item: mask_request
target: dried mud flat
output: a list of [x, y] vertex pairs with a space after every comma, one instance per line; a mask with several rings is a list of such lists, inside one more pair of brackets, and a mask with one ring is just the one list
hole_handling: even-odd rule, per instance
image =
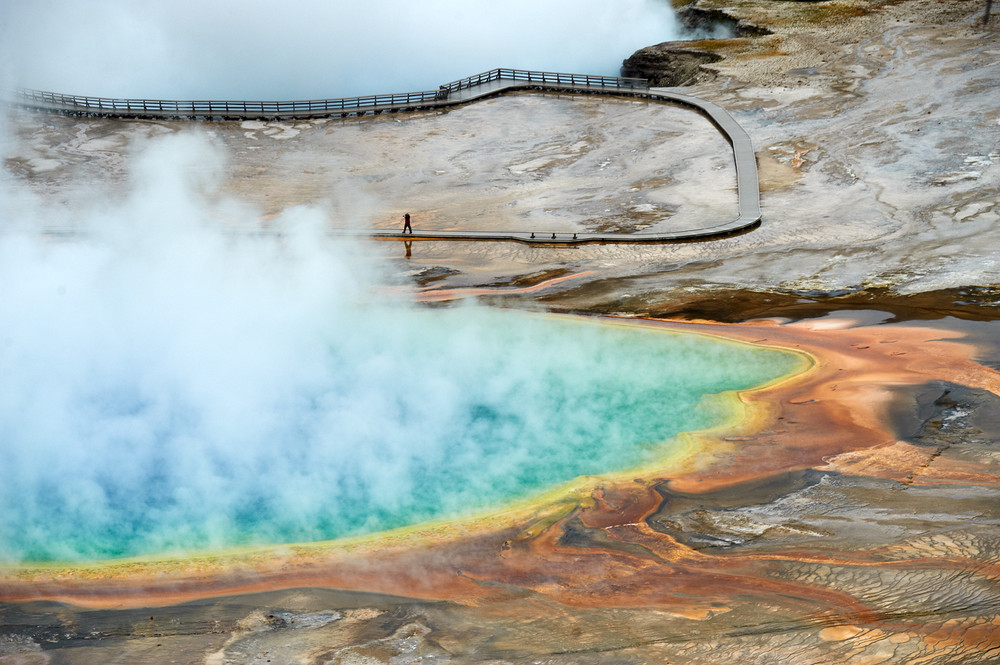
[[[732, 110], [757, 143], [765, 223], [754, 233], [716, 242], [650, 247], [600, 246], [560, 249], [489, 243], [413, 243], [409, 259], [395, 242], [375, 245], [422, 285], [421, 298], [440, 302], [471, 295], [500, 305], [640, 317], [696, 319], [693, 328], [812, 352], [818, 365], [807, 377], [751, 398], [760, 410], [751, 428], [702, 442], [706, 451], [681, 470], [639, 482], [602, 485], [553, 518], [351, 553], [305, 550], [292, 556], [234, 562], [192, 561], [184, 569], [82, 574], [7, 577], [0, 612], [0, 663], [202, 662], [207, 663], [988, 663], [1000, 661], [1000, 441], [997, 304], [1000, 197], [997, 18], [983, 29], [980, 3], [698, 1], [774, 31], [772, 35], [711, 44], [724, 54], [718, 77], [691, 90]], [[733, 203], [724, 180], [708, 176], [727, 167], [724, 150], [691, 151], [684, 133], [700, 131], [672, 109], [571, 98], [548, 101], [520, 96], [411, 122], [390, 120], [343, 127], [365, 135], [340, 157], [368, 165], [351, 183], [372, 196], [349, 204], [388, 224], [398, 206], [413, 204], [414, 219], [447, 226], [481, 218], [484, 207], [512, 222], [579, 224], [588, 219], [637, 224], [628, 206], [660, 216], [701, 214], [693, 202], [708, 201], [720, 215]], [[306, 136], [330, 125], [208, 127], [236, 156], [231, 192], [256, 196], [264, 213], [309, 200], [349, 213], [327, 190], [339, 167], [310, 157]], [[179, 130], [169, 123], [131, 123], [128, 132], [108, 121], [27, 120], [18, 131], [36, 141], [10, 169], [71, 201], [80, 172], [100, 173], [109, 183], [125, 176], [124, 147], [143, 136]], [[513, 124], [537, 123], [537, 132], [502, 159], [490, 151], [509, 109], [530, 105]], [[646, 162], [641, 154], [665, 144], [693, 160], [694, 179], [663, 152]], [[602, 207], [586, 208], [607, 173], [620, 173]], [[554, 140], [544, 118], [572, 114], [575, 126]], [[402, 154], [418, 167], [403, 176], [389, 168]], [[487, 166], [500, 160], [507, 172], [488, 186]], [[422, 198], [439, 183], [448, 183], [448, 198]], [[573, 211], [553, 223], [538, 207]], [[651, 139], [650, 126], [673, 128]]]

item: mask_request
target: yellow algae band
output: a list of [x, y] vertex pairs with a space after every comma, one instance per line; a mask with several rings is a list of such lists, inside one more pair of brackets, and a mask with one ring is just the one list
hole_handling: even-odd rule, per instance
[[[365, 306], [352, 312], [351, 331], [333, 330], [296, 365], [265, 388], [223, 382], [221, 393], [249, 400], [239, 414], [251, 422], [231, 421], [233, 403], [205, 404], [177, 390], [178, 377], [160, 377], [173, 387], [170, 400], [154, 389], [139, 395], [134, 377], [110, 376], [82, 388], [69, 405], [84, 412], [88, 423], [53, 446], [51, 459], [73, 458], [72, 469], [44, 463], [24, 436], [13, 444], [11, 484], [3, 490], [2, 558], [23, 570], [45, 562], [177, 557], [196, 552], [229, 551], [238, 558], [240, 549], [335, 540], [343, 547], [362, 546], [374, 535], [407, 539], [458, 519], [474, 530], [473, 515], [494, 525], [514, 517], [556, 515], [586, 498], [598, 475], [609, 479], [620, 473], [649, 475], [692, 453], [677, 435], [731, 424], [745, 416], [735, 392], [767, 385], [809, 366], [804, 355], [706, 336], [571, 317], [544, 316], [472, 307], [438, 310]], [[56, 411], [48, 417], [67, 420], [73, 414]]]

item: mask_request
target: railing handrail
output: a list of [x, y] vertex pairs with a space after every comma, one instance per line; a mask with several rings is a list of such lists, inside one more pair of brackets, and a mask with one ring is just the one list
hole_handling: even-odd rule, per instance
[[451, 91], [457, 91], [488, 83], [495, 80], [509, 80], [533, 82], [544, 84], [548, 83], [574, 86], [579, 85], [634, 89], [648, 89], [648, 80], [644, 79], [597, 75], [592, 75], [498, 68], [479, 74], [468, 77], [442, 85], [441, 88]]
[[212, 115], [218, 114], [229, 115], [236, 113], [287, 113], [337, 111], [346, 111], [384, 107], [401, 107], [446, 99], [449, 94], [499, 80], [525, 81], [530, 83], [610, 88], [615, 89], [648, 89], [648, 80], [642, 79], [498, 68], [442, 85], [436, 90], [359, 96], [355, 97], [308, 100], [273, 101], [225, 100], [180, 100], [109, 98], [63, 94], [27, 88], [17, 88], [14, 92], [15, 97], [26, 101], [39, 102], [60, 107], [66, 110], [86, 112], [94, 111], [131, 112], [149, 111]]
[[[72, 96], [29, 89], [18, 89], [17, 94], [26, 100], [58, 105], [47, 110], [59, 112], [81, 112], [105, 111], [104, 115], [122, 115], [140, 111], [183, 112], [190, 117], [257, 112], [263, 108], [267, 114], [286, 113], [292, 109], [365, 113], [364, 109], [387, 102], [396, 106], [381, 110], [400, 110], [411, 104], [423, 109], [459, 104], [526, 87], [558, 92], [565, 90], [645, 98], [689, 107], [707, 117], [724, 136], [732, 148], [736, 168], [739, 215], [736, 219], [699, 228], [660, 233], [571, 233], [527, 233], [434, 231], [421, 234], [422, 238], [458, 240], [506, 240], [529, 243], [572, 244], [591, 242], [672, 242], [710, 239], [746, 232], [761, 224], [760, 195], [755, 151], [750, 137], [734, 118], [721, 107], [699, 98], [663, 89], [650, 88], [647, 80], [509, 69], [496, 69], [443, 85], [437, 91], [291, 102], [129, 100]], [[527, 85], [508, 85], [453, 97], [449, 94], [500, 80], [524, 81]], [[368, 231], [363, 233], [377, 237], [406, 237], [391, 231]]]
[[134, 111], [149, 110], [187, 112], [196, 111], [225, 113], [246, 111], [261, 112], [332, 111], [391, 105], [402, 105], [423, 102], [439, 98], [439, 91], [426, 91], [330, 99], [283, 101], [216, 100], [176, 100], [105, 98], [62, 94], [24, 88], [17, 88], [14, 95], [24, 100], [48, 103], [83, 110], [107, 110]]

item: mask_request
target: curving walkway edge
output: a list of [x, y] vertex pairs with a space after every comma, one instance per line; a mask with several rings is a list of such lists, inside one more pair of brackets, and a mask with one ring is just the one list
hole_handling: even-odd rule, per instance
[[738, 218], [701, 227], [660, 233], [611, 233], [563, 232], [423, 231], [405, 235], [397, 231], [374, 230], [342, 231], [345, 235], [400, 239], [512, 241], [548, 245], [570, 245], [588, 243], [657, 243], [703, 241], [740, 234], [757, 228], [761, 222], [759, 183], [755, 154], [749, 135], [726, 110], [708, 101], [662, 88], [649, 88], [645, 80], [507, 69], [497, 69], [443, 85], [436, 91], [297, 102], [257, 102], [237, 101], [215, 102], [107, 99], [71, 96], [19, 88], [7, 97], [11, 104], [50, 112], [108, 117], [214, 119], [282, 119], [354, 116], [435, 109], [470, 103], [491, 97], [518, 91], [595, 94], [645, 99], [678, 105], [694, 110], [709, 119], [732, 147], [737, 177]]

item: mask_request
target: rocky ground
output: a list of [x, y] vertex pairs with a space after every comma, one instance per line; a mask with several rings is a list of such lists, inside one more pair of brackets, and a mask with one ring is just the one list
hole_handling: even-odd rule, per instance
[[[609, 496], [496, 558], [559, 561], [579, 574], [574, 586], [536, 577], [530, 564], [501, 580], [482, 581], [497, 593], [490, 602], [397, 597], [308, 589], [210, 599], [155, 609], [91, 610], [42, 602], [0, 605], [0, 662], [410, 663], [430, 661], [496, 663], [988, 663], [1000, 660], [1000, 516], [996, 508], [1000, 437], [995, 382], [1000, 334], [1000, 108], [999, 16], [984, 27], [981, 2], [696, 0], [695, 9], [724, 13], [745, 26], [740, 36], [691, 44], [721, 57], [702, 64], [688, 90], [731, 110], [757, 144], [765, 222], [752, 233], [709, 243], [543, 248], [504, 243], [415, 243], [406, 255], [401, 242], [375, 245], [429, 302], [472, 295], [501, 306], [737, 322], [749, 319], [814, 320], [815, 326], [794, 333], [814, 345], [833, 344], [835, 321], [852, 318], [837, 356], [846, 368], [873, 347], [887, 351], [920, 324], [928, 327], [906, 352], [931, 356], [935, 336], [964, 335], [975, 344], [980, 367], [965, 374], [934, 372], [905, 387], [873, 372], [858, 382], [894, 394], [882, 423], [890, 433], [876, 444], [851, 446], [853, 415], [842, 413], [841, 450], [817, 460], [781, 452], [807, 446], [821, 434], [804, 428], [811, 398], [790, 399], [761, 439], [797, 442], [758, 450], [772, 472], [747, 479], [722, 462], [707, 491], [666, 481], [640, 493]], [[315, 202], [338, 219], [367, 219], [389, 227], [408, 209], [417, 223], [442, 228], [644, 228], [735, 215], [730, 163], [709, 126], [677, 109], [640, 102], [516, 95], [438, 115], [306, 123], [214, 123], [203, 127], [233, 165], [220, 191], [254, 202], [264, 220], [291, 204]], [[186, 128], [175, 123], [117, 122], [28, 115], [10, 122], [21, 148], [5, 165], [33, 189], [78, 202], [80, 181], [109, 183], [109, 194], [128, 177], [129, 146]], [[656, 585], [627, 587], [621, 570]], [[69, 214], [51, 231], [74, 232]], [[642, 602], [606, 601], [633, 593]]]

